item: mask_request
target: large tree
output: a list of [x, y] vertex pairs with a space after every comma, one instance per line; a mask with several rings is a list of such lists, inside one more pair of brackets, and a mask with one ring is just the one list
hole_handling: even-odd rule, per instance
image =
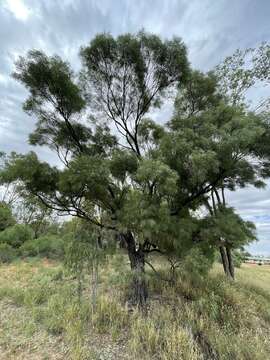
[[[158, 37], [141, 32], [136, 35], [129, 35], [120, 36], [116, 39], [108, 35], [98, 35], [81, 53], [83, 67], [80, 78], [80, 87], [76, 82], [76, 78], [69, 66], [57, 56], [49, 57], [38, 51], [30, 51], [28, 56], [19, 60], [14, 76], [26, 86], [30, 94], [24, 105], [25, 111], [37, 118], [36, 128], [30, 136], [31, 145], [47, 145], [57, 153], [64, 166], [60, 169], [39, 161], [34, 152], [24, 155], [12, 155], [3, 178], [22, 181], [26, 190], [51, 209], [83, 218], [97, 226], [116, 230], [126, 243], [132, 269], [134, 270], [134, 298], [137, 303], [142, 304], [147, 296], [143, 278], [135, 275], [144, 271], [144, 252], [149, 250], [149, 244], [147, 240], [138, 241], [135, 232], [128, 228], [126, 221], [120, 219], [123, 207], [136, 192], [135, 182], [140, 183], [140, 178], [133, 176], [138, 168], [142, 169], [141, 160], [145, 155], [144, 138], [150, 126], [156, 132], [152, 123], [148, 126], [143, 118], [151, 109], [160, 105], [166, 91], [175, 87], [186, 78], [188, 71], [185, 47], [179, 39], [168, 41], [161, 41]], [[115, 125], [115, 130], [111, 131], [111, 124]], [[90, 112], [91, 122], [87, 121]]]
[[[264, 118], [249, 111], [241, 104], [232, 104], [220, 91], [218, 80], [213, 73], [205, 75], [195, 71], [180, 91], [175, 102], [175, 113], [169, 125], [172, 130], [169, 134], [169, 138], [165, 138], [164, 152], [171, 168], [177, 171], [181, 185], [173, 207], [173, 212], [178, 213], [183, 207], [200, 206], [205, 206], [213, 220], [201, 222], [202, 230], [197, 231], [195, 238], [203, 242], [202, 236], [206, 236], [207, 240], [211, 240], [209, 246], [215, 245], [220, 251], [225, 273], [230, 277], [234, 278], [234, 273], [231, 250], [249, 243], [255, 238], [253, 224], [243, 222], [238, 215], [228, 208], [225, 198], [226, 191], [233, 191], [240, 187], [251, 185], [261, 188], [265, 185], [261, 177], [261, 172], [268, 169], [263, 161], [264, 154], [254, 151], [262, 139], [269, 140], [269, 132]], [[231, 226], [234, 232], [228, 231]], [[211, 231], [215, 236], [209, 236]], [[204, 235], [208, 232], [208, 236]]]
[[[20, 181], [26, 191], [52, 210], [82, 218], [98, 227], [113, 230], [126, 246], [133, 274], [132, 297], [137, 304], [143, 305], [148, 297], [144, 274], [145, 258], [150, 252], [183, 255], [194, 245], [199, 246], [204, 243], [199, 236], [201, 223], [194, 212], [201, 208], [214, 188], [250, 183], [259, 184], [255, 167], [248, 157], [252, 147], [265, 130], [260, 119], [240, 107], [229, 105], [218, 91], [215, 76], [191, 71], [188, 65], [185, 47], [179, 39], [163, 41], [156, 36], [141, 32], [136, 35], [126, 34], [115, 39], [109, 35], [98, 35], [89, 45], [81, 50], [83, 66], [78, 79], [68, 65], [57, 56], [49, 57], [38, 51], [31, 51], [26, 57], [19, 60], [14, 76], [26, 86], [30, 94], [24, 105], [24, 109], [37, 119], [36, 128], [29, 138], [32, 145], [48, 146], [58, 154], [63, 166], [55, 167], [40, 161], [34, 152], [24, 155], [12, 154], [2, 175], [2, 181]], [[174, 115], [168, 127], [157, 124], [149, 118], [152, 110], [161, 106], [163, 100], [172, 95], [178, 90]]]

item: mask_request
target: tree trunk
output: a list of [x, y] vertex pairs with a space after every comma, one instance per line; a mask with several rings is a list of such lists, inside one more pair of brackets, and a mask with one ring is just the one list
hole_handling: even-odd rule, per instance
[[234, 279], [234, 267], [231, 251], [232, 250], [228, 247], [226, 247], [226, 251], [229, 265], [229, 269], [231, 278]]
[[144, 308], [147, 300], [148, 294], [147, 285], [145, 277], [145, 254], [140, 246], [137, 250], [135, 240], [131, 232], [127, 232], [124, 236], [126, 241], [129, 259], [132, 272], [132, 277], [130, 293], [130, 299], [133, 304], [139, 306], [140, 308]]
[[229, 278], [232, 279], [234, 279], [234, 270], [231, 255], [230, 250], [230, 248], [228, 253], [228, 248], [223, 246], [220, 246], [219, 248], [221, 256], [222, 263], [225, 275]]
[[225, 275], [229, 277], [230, 277], [229, 263], [228, 262], [227, 254], [224, 247], [222, 246], [219, 247], [222, 263]]
[[92, 310], [94, 311], [96, 306], [98, 290], [98, 262], [96, 261], [94, 261], [92, 265], [91, 278], [91, 296]]

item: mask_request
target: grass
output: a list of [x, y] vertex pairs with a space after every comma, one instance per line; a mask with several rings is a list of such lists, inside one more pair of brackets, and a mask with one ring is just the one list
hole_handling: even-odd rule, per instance
[[261, 266], [255, 265], [243, 264], [239, 270], [238, 271], [237, 276], [240, 282], [249, 286], [253, 286], [262, 289], [270, 294], [270, 267], [269, 265]]
[[[120, 256], [112, 258], [100, 271], [98, 294], [94, 307], [90, 305], [90, 294], [89, 277], [84, 278], [82, 297], [78, 298], [76, 281], [65, 271], [60, 263], [46, 260], [31, 259], [26, 261], [16, 261], [8, 265], [0, 265], [0, 359], [38, 359], [111, 360], [131, 359], [154, 360], [190, 360], [209, 359], [264, 360], [270, 357], [270, 267], [246, 265], [237, 270], [237, 279], [235, 283], [230, 282], [223, 276], [220, 266], [215, 266], [208, 276], [202, 277], [197, 273], [188, 273], [181, 271], [173, 287], [148, 273], [150, 284], [150, 300], [147, 315], [129, 308], [126, 299], [128, 275], [126, 270], [121, 272], [119, 264], [126, 263], [126, 259]], [[164, 271], [164, 265], [159, 263], [157, 267], [160, 272]]]

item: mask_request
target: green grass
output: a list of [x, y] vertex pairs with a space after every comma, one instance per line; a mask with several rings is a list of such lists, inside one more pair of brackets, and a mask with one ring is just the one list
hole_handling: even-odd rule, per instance
[[[128, 284], [127, 267], [123, 272], [118, 264], [127, 262], [125, 257], [118, 256], [111, 259], [100, 271], [100, 280], [96, 302], [93, 309], [90, 300], [90, 280], [87, 276], [82, 285], [82, 297], [78, 298], [76, 281], [66, 272], [60, 263], [45, 260], [31, 259], [0, 266], [0, 359], [55, 359], [96, 360], [100, 359], [189, 360], [209, 359], [266, 360], [270, 352], [270, 267], [245, 265], [237, 269], [235, 284], [229, 281], [223, 276], [220, 265], [216, 265], [209, 275], [205, 277], [181, 271], [174, 287], [154, 277], [149, 270], [147, 277], [150, 281], [150, 300], [146, 315], [127, 306], [126, 299]], [[164, 271], [164, 264], [160, 262], [156, 264], [160, 272]]]

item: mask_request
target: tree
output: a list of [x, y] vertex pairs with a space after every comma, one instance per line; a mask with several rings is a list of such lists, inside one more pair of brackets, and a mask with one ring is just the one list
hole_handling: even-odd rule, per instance
[[[151, 122], [148, 130], [143, 118], [150, 109], [159, 105], [166, 91], [185, 79], [188, 69], [185, 47], [179, 39], [163, 42], [158, 37], [141, 32], [136, 35], [125, 35], [115, 39], [108, 35], [99, 35], [80, 53], [84, 64], [79, 87], [68, 64], [63, 62], [59, 57], [48, 57], [39, 51], [31, 51], [26, 58], [21, 58], [17, 64], [17, 72], [13, 75], [29, 89], [30, 96], [24, 105], [24, 110], [38, 118], [36, 129], [30, 136], [31, 144], [46, 145], [56, 151], [64, 166], [61, 170], [39, 160], [33, 152], [27, 155], [12, 155], [4, 175], [5, 181], [17, 179], [23, 183], [27, 192], [37, 197], [43, 204], [56, 211], [77, 216], [86, 220], [99, 227], [116, 230], [126, 242], [132, 270], [134, 271], [134, 301], [140, 305], [145, 302], [147, 293], [143, 277], [145, 252], [150, 250], [147, 240], [140, 242], [134, 237], [135, 233], [122, 224], [119, 215], [122, 211], [125, 201], [132, 198], [134, 187], [133, 181], [144, 151], [140, 143], [148, 133], [158, 132]], [[96, 117], [89, 128], [83, 120], [83, 115], [90, 109], [91, 115]], [[109, 119], [116, 127], [116, 135], [112, 134], [107, 123]]]
[[34, 238], [37, 238], [42, 235], [52, 230], [57, 232], [57, 223], [55, 217], [56, 216], [51, 209], [46, 206], [41, 201], [30, 194], [24, 192], [20, 192], [20, 197], [13, 206], [14, 212], [17, 222], [25, 224], [30, 226], [34, 232]]
[[18, 198], [17, 183], [16, 185], [14, 181], [10, 182], [7, 181], [3, 182], [1, 178], [1, 172], [5, 167], [7, 161], [8, 161], [8, 157], [5, 152], [0, 152], [0, 202], [6, 204], [11, 207], [15, 204]]
[[[115, 39], [109, 35], [97, 35], [89, 45], [81, 50], [83, 68], [78, 79], [67, 64], [57, 56], [49, 57], [39, 51], [31, 51], [26, 58], [20, 58], [14, 76], [26, 86], [31, 94], [23, 106], [26, 111], [37, 118], [36, 128], [30, 136], [30, 144], [46, 146], [57, 153], [62, 163], [62, 167], [53, 167], [39, 160], [34, 152], [24, 155], [12, 154], [1, 176], [4, 182], [19, 181], [27, 194], [35, 197], [47, 207], [59, 213], [76, 216], [99, 228], [116, 232], [115, 240], [125, 242], [133, 275], [132, 287], [132, 300], [140, 306], [144, 306], [147, 296], [147, 289], [144, 273], [146, 258], [149, 253], [156, 252], [167, 255], [184, 256], [194, 245], [204, 247], [199, 235], [201, 223], [195, 213], [202, 206], [212, 190], [225, 184], [229, 187], [243, 186], [247, 183], [259, 184], [256, 167], [248, 158], [253, 145], [265, 131], [262, 120], [241, 107], [230, 105], [218, 91], [214, 74], [206, 75], [189, 70], [185, 47], [179, 39], [163, 41], [156, 36], [141, 32], [136, 35], [123, 35]], [[160, 106], [164, 99], [179, 89], [174, 116], [167, 127], [155, 123], [149, 117], [150, 111]]]
[[230, 279], [234, 279], [235, 275], [234, 266], [233, 253], [237, 250], [242, 250], [244, 246], [255, 240], [256, 240], [255, 226], [252, 222], [243, 220], [239, 215], [235, 213], [233, 209], [226, 206], [225, 198], [223, 193], [222, 202], [216, 189], [212, 192], [212, 207], [208, 202], [207, 207], [209, 210], [209, 215], [203, 220], [204, 224], [201, 235], [207, 238], [209, 242], [219, 249], [224, 272]]
[[[172, 130], [169, 140], [166, 140], [164, 148], [170, 162], [170, 166], [177, 171], [181, 180], [181, 185], [174, 207], [180, 209], [184, 206], [193, 206], [195, 210], [199, 206], [205, 205], [212, 218], [211, 222], [202, 220], [201, 229], [194, 234], [197, 241], [203, 241], [203, 237], [213, 240], [208, 246], [216, 245], [220, 251], [225, 273], [233, 279], [234, 273], [231, 250], [255, 239], [253, 224], [243, 221], [233, 211], [226, 207], [225, 194], [225, 188], [233, 191], [240, 187], [251, 185], [261, 187], [265, 185], [261, 178], [261, 171], [264, 166], [261, 162], [263, 154], [255, 153], [254, 150], [263, 137], [269, 140], [269, 135], [265, 121], [262, 117], [248, 111], [242, 106], [233, 105], [228, 102], [226, 97], [222, 96], [218, 90], [218, 82], [213, 73], [205, 75], [194, 71], [187, 83], [176, 98], [175, 107], [175, 114], [169, 125]], [[234, 231], [234, 235], [228, 231], [231, 227]], [[215, 242], [211, 234], [211, 230], [214, 234]]]
[[52, 210], [46, 206], [37, 198], [31, 194], [25, 191], [23, 184], [18, 181], [10, 181], [6, 179], [4, 175], [5, 171], [3, 171], [10, 160], [15, 154], [8, 156], [2, 152], [1, 160], [0, 173], [0, 190], [2, 193], [2, 202], [8, 204], [17, 223], [27, 224], [31, 226], [34, 232], [36, 238], [44, 232], [50, 225], [53, 220], [53, 214]]
[[77, 278], [78, 284], [78, 294], [80, 299], [82, 288], [82, 281], [85, 275], [90, 274], [91, 280], [91, 296], [92, 309], [95, 310], [99, 279], [99, 266], [106, 261], [107, 256], [115, 252], [115, 247], [114, 234], [110, 231], [102, 230], [89, 223], [77, 218], [73, 218], [72, 220], [63, 224], [62, 229], [62, 235], [64, 238], [66, 244], [65, 249], [65, 265], [70, 272]]
[[270, 174], [269, 156], [270, 152], [269, 143], [269, 136], [270, 132], [269, 125], [269, 111], [270, 99], [266, 91], [264, 97], [260, 99], [255, 98], [256, 102], [247, 101], [250, 91], [257, 87], [269, 88], [270, 82], [270, 46], [268, 42], [263, 42], [256, 48], [249, 48], [245, 50], [237, 50], [233, 55], [226, 58], [221, 64], [216, 67], [215, 71], [219, 84], [219, 90], [226, 98], [229, 103], [240, 106], [244, 108], [250, 108], [256, 113], [257, 117], [261, 117], [261, 124], [264, 128], [262, 135], [250, 148], [250, 154], [256, 162], [258, 174], [263, 178], [268, 178]]

